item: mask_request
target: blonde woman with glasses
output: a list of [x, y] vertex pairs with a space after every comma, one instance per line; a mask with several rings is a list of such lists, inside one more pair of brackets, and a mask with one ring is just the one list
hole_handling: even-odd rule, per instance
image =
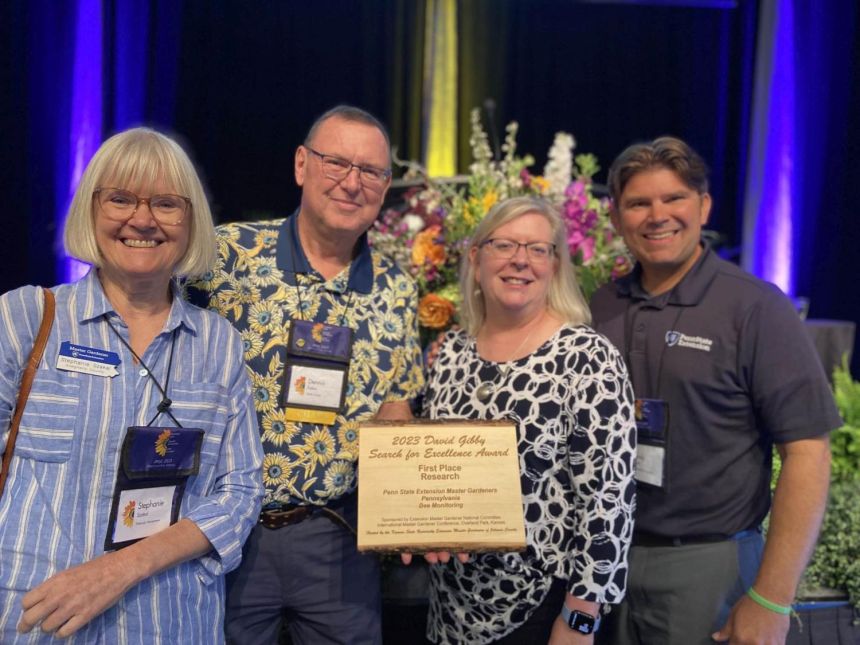
[[625, 590], [628, 546], [632, 531], [634, 436], [632, 392], [623, 363], [616, 349], [588, 326], [590, 315], [582, 297], [567, 250], [565, 227], [553, 206], [525, 196], [498, 203], [476, 229], [461, 270], [462, 330], [448, 333], [431, 368], [425, 398], [425, 415], [432, 418], [507, 419], [516, 420], [527, 546], [525, 553], [485, 553], [471, 556], [466, 563], [455, 557], [431, 567], [432, 585], [428, 637], [436, 643], [591, 643], [603, 604], [620, 602]]

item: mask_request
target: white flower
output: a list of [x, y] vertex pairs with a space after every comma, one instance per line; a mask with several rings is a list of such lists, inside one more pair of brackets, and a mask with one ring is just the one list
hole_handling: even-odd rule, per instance
[[557, 132], [548, 154], [548, 161], [542, 174], [549, 184], [548, 196], [562, 200], [566, 187], [571, 183], [573, 168], [573, 157], [572, 152], [576, 144], [573, 136], [564, 132]]
[[410, 213], [404, 216], [401, 221], [407, 228], [410, 234], [414, 234], [420, 231], [424, 228], [425, 224], [424, 220], [420, 216]]

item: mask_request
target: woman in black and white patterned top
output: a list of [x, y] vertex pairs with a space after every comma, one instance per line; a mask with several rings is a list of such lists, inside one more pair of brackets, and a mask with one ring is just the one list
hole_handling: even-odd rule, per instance
[[598, 618], [602, 603], [618, 603], [624, 596], [634, 500], [633, 467], [635, 447], [632, 392], [621, 356], [607, 340], [587, 326], [590, 318], [570, 264], [563, 223], [550, 204], [530, 198], [514, 198], [496, 205], [477, 228], [461, 273], [463, 331], [449, 332], [431, 368], [425, 399], [425, 415], [433, 418], [514, 419], [518, 426], [518, 447], [528, 548], [522, 553], [483, 553], [465, 563], [455, 560], [431, 567], [431, 598], [427, 637], [437, 643], [591, 643], [593, 636], [581, 634], [590, 617]]

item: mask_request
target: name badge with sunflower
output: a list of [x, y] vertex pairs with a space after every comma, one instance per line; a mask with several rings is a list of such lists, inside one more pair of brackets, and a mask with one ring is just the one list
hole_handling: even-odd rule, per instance
[[286, 420], [331, 425], [344, 407], [352, 349], [353, 330], [347, 327], [297, 320], [291, 320], [285, 367], [285, 383], [283, 389], [283, 404]]
[[181, 502], [188, 477], [197, 474], [204, 431], [199, 429], [171, 427], [132, 426], [128, 428], [123, 443], [105, 544], [105, 551], [122, 548], [164, 529], [178, 521]]

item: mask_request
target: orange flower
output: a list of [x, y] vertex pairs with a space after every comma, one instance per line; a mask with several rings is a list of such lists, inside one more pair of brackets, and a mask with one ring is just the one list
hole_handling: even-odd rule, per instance
[[450, 300], [432, 293], [424, 296], [420, 301], [418, 307], [418, 315], [420, 324], [425, 327], [433, 329], [443, 329], [450, 324], [452, 318], [455, 312], [455, 306]]
[[538, 193], [543, 195], [547, 193], [550, 187], [549, 181], [542, 176], [535, 176], [531, 178], [531, 183], [532, 187], [536, 189]]
[[412, 249], [412, 263], [416, 266], [423, 266], [428, 263], [434, 266], [440, 266], [444, 263], [446, 256], [446, 252], [444, 246], [438, 243], [436, 239], [440, 236], [441, 228], [439, 225], [433, 225], [418, 233], [415, 237]]

